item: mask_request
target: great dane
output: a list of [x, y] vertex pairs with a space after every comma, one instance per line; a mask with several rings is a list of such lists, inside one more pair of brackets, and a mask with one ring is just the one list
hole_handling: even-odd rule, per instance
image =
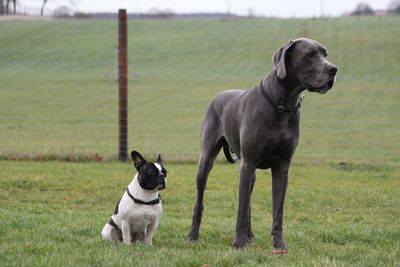
[[189, 241], [194, 241], [198, 239], [203, 207], [203, 198], [209, 172], [218, 153], [222, 148], [228, 161], [232, 163], [240, 158], [239, 201], [237, 214], [236, 233], [236, 238], [232, 245], [236, 248], [245, 248], [254, 237], [251, 225], [251, 195], [255, 181], [255, 169], [272, 169], [272, 219], [273, 253], [281, 254], [289, 251], [283, 239], [283, 230], [282, 226], [285, 195], [287, 187], [289, 167], [298, 142], [299, 136], [300, 107], [302, 100], [301, 93], [306, 90], [323, 94], [333, 87], [338, 68], [327, 60], [327, 49], [317, 41], [305, 38], [290, 40], [276, 51], [272, 58], [273, 64], [273, 69], [258, 85], [251, 89], [245, 90], [230, 90], [219, 93], [211, 102], [202, 123], [201, 134], [201, 150], [196, 177], [197, 189], [197, 197], [192, 220], [192, 226], [188, 236]]

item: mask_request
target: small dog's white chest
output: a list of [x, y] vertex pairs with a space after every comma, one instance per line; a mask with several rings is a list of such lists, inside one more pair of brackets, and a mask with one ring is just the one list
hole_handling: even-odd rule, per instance
[[161, 204], [156, 205], [152, 206], [148, 206], [138, 205], [134, 204], [130, 213], [129, 219], [131, 227], [133, 232], [140, 232], [145, 230], [151, 224], [159, 223], [158, 222], [162, 213], [162, 209]]
[[119, 210], [118, 214], [113, 214], [112, 217], [115, 222], [119, 227], [122, 220], [128, 220], [131, 225], [137, 225], [135, 226], [143, 225], [147, 225], [152, 223], [155, 221], [159, 220], [163, 211], [161, 203], [154, 205], [146, 205], [138, 204], [134, 203], [132, 199], [125, 193], [121, 200], [119, 204]]

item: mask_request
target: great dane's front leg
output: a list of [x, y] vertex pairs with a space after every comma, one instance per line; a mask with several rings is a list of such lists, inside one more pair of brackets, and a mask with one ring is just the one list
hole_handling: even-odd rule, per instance
[[250, 190], [250, 195], [249, 212], [249, 224], [247, 236], [248, 240], [251, 241], [254, 239], [254, 235], [252, 230], [251, 215], [251, 198], [254, 187], [255, 182], [256, 178], [256, 175], [254, 171], [254, 176], [252, 178]]
[[241, 163], [240, 170], [239, 193], [239, 201], [237, 218], [236, 231], [236, 238], [233, 244], [234, 248], [243, 248], [250, 242], [249, 236], [250, 231], [251, 233], [250, 224], [250, 212], [249, 208], [250, 204], [250, 196], [253, 179], [255, 179], [255, 167], [243, 161]]
[[282, 228], [283, 220], [283, 213], [285, 196], [288, 182], [288, 177], [289, 163], [281, 163], [276, 166], [272, 167], [272, 194], [273, 216], [272, 230], [271, 234], [273, 235], [273, 254], [280, 254], [287, 253], [288, 249], [283, 239], [283, 226]]

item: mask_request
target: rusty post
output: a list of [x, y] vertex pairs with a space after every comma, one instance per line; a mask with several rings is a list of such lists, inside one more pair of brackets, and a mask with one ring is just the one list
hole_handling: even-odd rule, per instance
[[127, 122], [128, 115], [127, 104], [127, 84], [128, 80], [127, 51], [127, 14], [125, 9], [120, 9], [119, 12], [119, 76], [119, 160], [124, 161], [128, 160], [127, 159], [128, 129]]

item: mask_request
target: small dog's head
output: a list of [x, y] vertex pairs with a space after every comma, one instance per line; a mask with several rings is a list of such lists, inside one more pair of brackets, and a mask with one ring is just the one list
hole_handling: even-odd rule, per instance
[[166, 169], [163, 166], [160, 154], [155, 162], [147, 162], [144, 158], [140, 153], [136, 151], [131, 151], [131, 157], [134, 163], [135, 168], [138, 172], [138, 176], [137, 178], [139, 182], [140, 187], [146, 190], [156, 191], [160, 190], [165, 189], [167, 181], [166, 179], [167, 173]]

